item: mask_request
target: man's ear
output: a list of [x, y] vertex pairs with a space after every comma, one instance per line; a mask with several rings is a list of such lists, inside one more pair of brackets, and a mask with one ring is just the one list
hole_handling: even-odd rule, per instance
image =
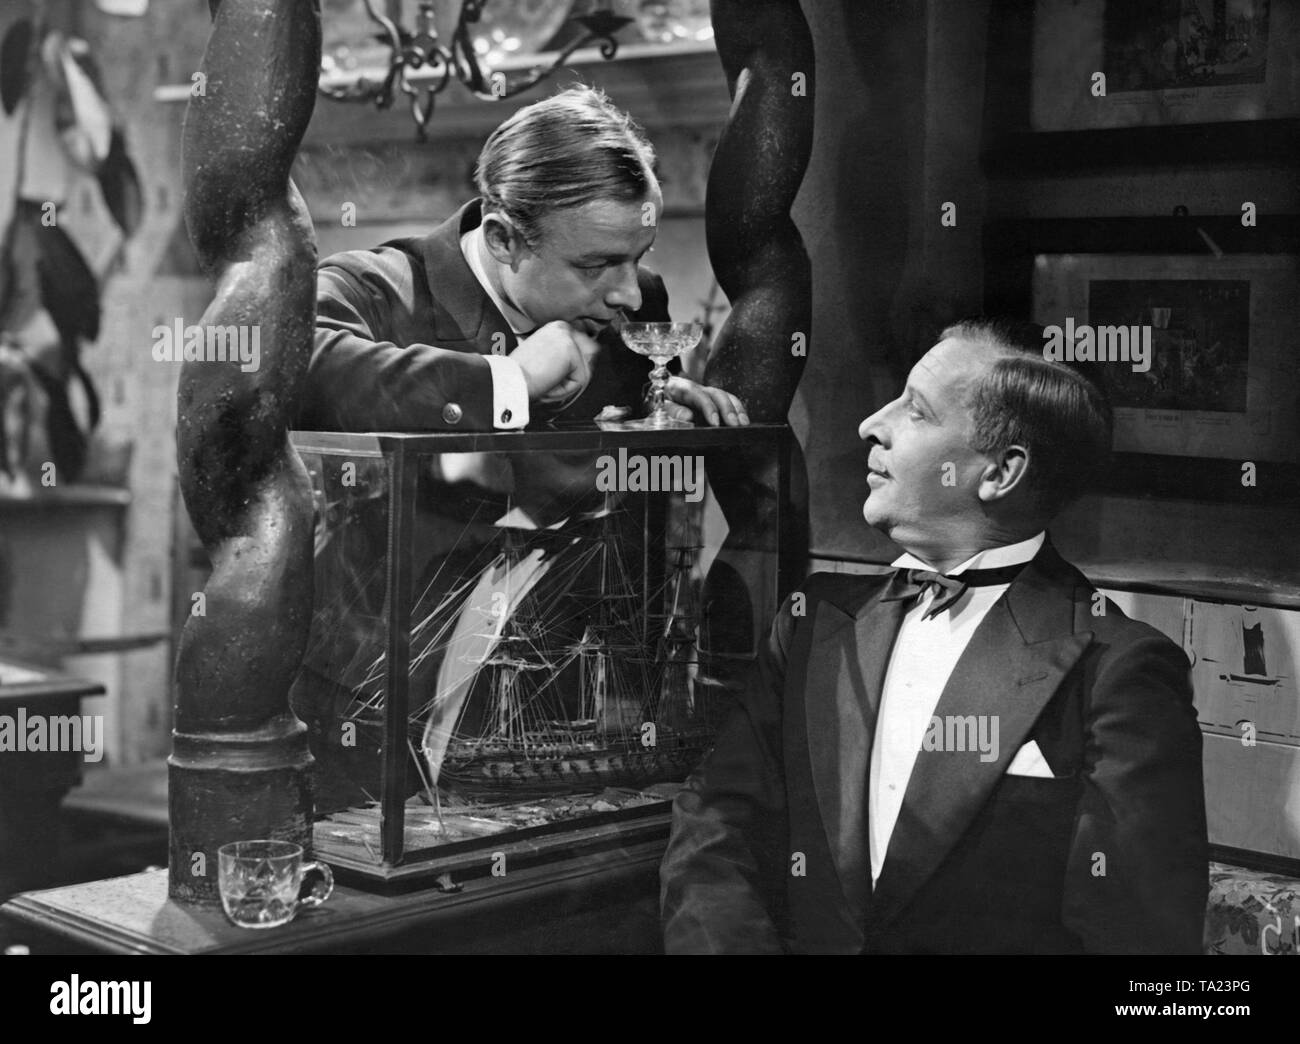
[[482, 222], [484, 237], [489, 252], [496, 261], [515, 270], [527, 247], [523, 237], [509, 217], [503, 214], [494, 212], [485, 215]]
[[1027, 473], [1031, 457], [1026, 447], [1014, 445], [1005, 450], [998, 459], [990, 461], [984, 470], [978, 492], [981, 501], [989, 503], [1004, 499], [1014, 489], [1027, 483]]

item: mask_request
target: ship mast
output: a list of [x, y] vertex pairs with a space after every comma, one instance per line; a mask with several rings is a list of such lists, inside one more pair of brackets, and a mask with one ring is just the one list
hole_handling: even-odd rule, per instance
[[512, 613], [508, 608], [514, 596], [511, 586], [512, 570], [524, 546], [510, 529], [505, 529], [502, 538], [502, 551], [505, 566], [504, 597], [498, 604], [503, 615], [499, 637], [493, 651], [482, 663], [490, 672], [493, 710], [488, 735], [511, 750], [528, 752], [530, 743], [528, 695], [524, 690], [524, 677], [529, 672], [553, 670], [553, 665], [541, 656], [533, 641], [532, 595], [525, 593]]
[[657, 719], [665, 725], [679, 729], [694, 723], [697, 711], [693, 681], [697, 665], [698, 620], [691, 576], [698, 547], [677, 546], [670, 549], [673, 559], [666, 594], [667, 609], [659, 639], [659, 659], [663, 667], [658, 696]]
[[620, 630], [626, 630], [628, 605], [635, 598], [618, 549], [619, 536], [616, 524], [618, 513], [612, 493], [606, 493], [599, 516], [600, 529], [597, 538], [597, 594], [595, 606], [596, 621], [585, 626], [581, 642], [580, 668], [582, 712], [595, 720], [598, 739], [602, 745], [609, 742], [611, 730], [619, 740], [626, 735], [619, 689], [615, 682], [618, 672], [614, 659], [616, 653], [633, 651], [627, 641], [618, 641]]

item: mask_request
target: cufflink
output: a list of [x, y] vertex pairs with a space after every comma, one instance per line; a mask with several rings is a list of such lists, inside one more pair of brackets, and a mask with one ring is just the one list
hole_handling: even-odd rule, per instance
[[447, 403], [442, 410], [442, 417], [445, 423], [449, 425], [457, 424], [460, 420], [463, 412], [457, 403]]
[[513, 415], [511, 409], [503, 409], [501, 417], [501, 423], [509, 423]]

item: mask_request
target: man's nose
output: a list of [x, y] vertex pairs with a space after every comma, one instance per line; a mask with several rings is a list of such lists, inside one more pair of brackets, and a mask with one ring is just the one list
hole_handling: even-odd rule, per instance
[[642, 304], [642, 297], [637, 276], [637, 267], [635, 263], [630, 262], [619, 267], [616, 285], [605, 296], [605, 305], [612, 310], [622, 310], [632, 312], [639, 310]]
[[882, 422], [884, 410], [882, 409], [864, 419], [860, 424], [858, 430], [858, 438], [864, 441], [871, 440], [884, 443]]

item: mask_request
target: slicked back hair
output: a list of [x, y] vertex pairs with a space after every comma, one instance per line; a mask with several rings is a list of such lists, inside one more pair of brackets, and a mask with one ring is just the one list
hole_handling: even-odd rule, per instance
[[970, 404], [975, 428], [975, 450], [997, 456], [1015, 444], [1025, 447], [1031, 456], [1025, 480], [1038, 508], [1052, 517], [1080, 495], [1109, 461], [1113, 427], [1113, 412], [1106, 395], [1094, 378], [1075, 365], [1043, 358], [1043, 328], [1035, 323], [999, 318], [967, 319], [945, 328], [940, 339], [959, 338], [988, 348], [998, 353], [988, 373], [975, 388]]
[[510, 218], [529, 246], [535, 246], [542, 236], [541, 219], [546, 214], [605, 199], [640, 201], [656, 182], [654, 149], [638, 126], [600, 91], [580, 84], [517, 111], [490, 134], [480, 153], [475, 172], [476, 187], [483, 200], [484, 215], [495, 211]]

